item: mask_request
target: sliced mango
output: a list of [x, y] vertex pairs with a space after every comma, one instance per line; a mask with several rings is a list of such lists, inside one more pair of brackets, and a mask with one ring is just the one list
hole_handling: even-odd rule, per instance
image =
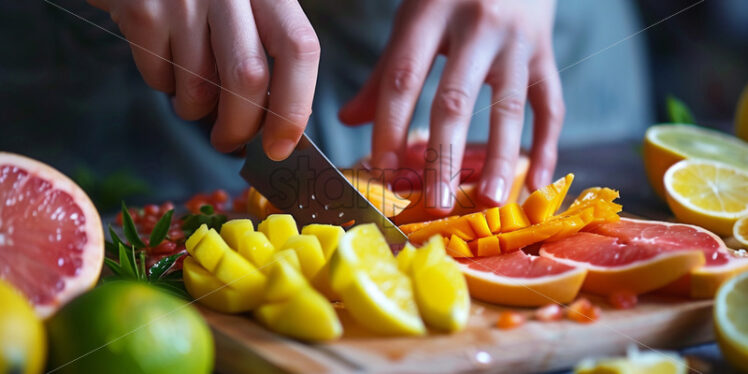
[[[192, 249], [191, 252], [188, 248], [188, 253], [194, 257], [201, 266], [210, 272], [214, 272], [218, 264], [227, 252], [232, 252], [232, 250], [214, 229], [210, 229], [204, 233], [200, 232], [201, 238], [196, 244], [191, 245]], [[189, 238], [192, 239], [194, 234]]]
[[546, 222], [534, 225], [510, 232], [502, 233], [498, 235], [500, 243], [501, 250], [507, 252], [517, 250], [521, 248], [547, 239], [556, 234], [564, 228], [564, 222], [560, 220], [551, 220]]
[[303, 340], [316, 341], [324, 341], [336, 339], [342, 335], [342, 326], [332, 305], [323, 297], [311, 288], [305, 287], [294, 293], [290, 299], [282, 302], [263, 305], [256, 310], [254, 315], [258, 320], [271, 330], [284, 335]]
[[241, 256], [247, 259], [256, 266], [261, 268], [268, 264], [275, 250], [273, 246], [267, 238], [262, 232], [249, 232], [245, 234], [243, 239], [234, 247]]
[[240, 242], [244, 240], [245, 233], [246, 234], [254, 231], [254, 225], [250, 219], [235, 219], [226, 222], [221, 226], [220, 235], [229, 246], [234, 249], [238, 248]]
[[199, 228], [192, 233], [187, 239], [185, 243], [185, 246], [188, 252], [188, 253], [192, 254], [193, 251], [196, 246], [202, 239], [209, 230], [207, 224], [202, 224]]
[[499, 233], [501, 228], [500, 211], [499, 207], [492, 207], [484, 211], [485, 218], [490, 231], [495, 234]]
[[499, 255], [501, 251], [499, 239], [497, 235], [490, 236], [476, 239], [467, 243], [473, 253], [477, 256], [481, 257], [486, 256], [492, 256]]
[[266, 276], [247, 260], [234, 251], [227, 251], [212, 273], [220, 281], [230, 287], [238, 291], [245, 297], [260, 300], [266, 283]]
[[[296, 251], [292, 249], [286, 249], [274, 252], [269, 261], [270, 265], [271, 264], [278, 261], [286, 261], [293, 267], [300, 272], [302, 271], [301, 262], [298, 255]], [[266, 266], [261, 269], [268, 275], [271, 269], [270, 266]]]
[[491, 236], [492, 234], [486, 219], [485, 215], [481, 212], [477, 212], [466, 215], [461, 218], [468, 221], [475, 234], [477, 238]]
[[470, 222], [458, 216], [453, 216], [446, 219], [434, 221], [409, 235], [409, 240], [414, 243], [418, 244], [426, 242], [431, 237], [434, 235], [440, 235], [445, 237], [449, 237], [454, 234], [464, 240], [471, 240], [475, 239], [476, 235], [470, 224]]
[[292, 216], [288, 214], [272, 214], [258, 225], [258, 231], [264, 233], [270, 241], [274, 248], [282, 248], [288, 238], [299, 234], [297, 225]]
[[310, 287], [308, 283], [301, 273], [292, 265], [288, 261], [281, 259], [270, 266], [264, 300], [271, 303], [284, 301], [289, 299], [298, 291], [306, 287]]
[[345, 233], [345, 230], [340, 226], [324, 224], [311, 224], [303, 227], [301, 233], [304, 235], [315, 235], [320, 242], [326, 261], [329, 260], [333, 253], [337, 248], [340, 240]]
[[209, 272], [202, 267], [191, 255], [184, 258], [183, 267], [183, 278], [185, 287], [188, 293], [199, 303], [219, 312], [228, 313], [239, 313], [251, 310], [259, 302], [251, 297], [246, 297], [236, 290], [225, 285]]
[[500, 209], [501, 232], [509, 232], [526, 227], [530, 226], [530, 221], [521, 207], [516, 203], [511, 203], [503, 206]]
[[325, 257], [320, 243], [316, 236], [310, 235], [296, 235], [288, 238], [281, 250], [286, 250], [290, 249], [295, 251], [299, 259], [302, 273], [307, 280], [312, 280], [326, 263]]
[[453, 234], [450, 238], [446, 245], [446, 249], [448, 254], [453, 257], [459, 258], [468, 257], [472, 257], [474, 256], [469, 247], [466, 241], [456, 235]]
[[537, 190], [531, 193], [522, 205], [522, 207], [530, 222], [534, 224], [543, 222], [550, 218], [560, 207], [574, 178], [573, 174], [569, 173], [564, 177], [559, 179], [553, 183]]

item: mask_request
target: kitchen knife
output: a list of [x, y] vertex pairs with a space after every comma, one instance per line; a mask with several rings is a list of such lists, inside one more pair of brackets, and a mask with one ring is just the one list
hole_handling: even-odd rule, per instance
[[358, 191], [304, 133], [297, 146], [288, 158], [282, 161], [273, 161], [266, 156], [262, 146], [261, 134], [257, 134], [246, 146], [246, 159], [240, 174], [246, 181], [264, 196], [277, 208], [292, 215], [300, 226], [312, 223], [322, 223], [340, 225], [354, 220], [355, 224], [372, 223], [377, 225], [390, 245], [404, 244], [408, 239], [397, 227], [365, 198]]

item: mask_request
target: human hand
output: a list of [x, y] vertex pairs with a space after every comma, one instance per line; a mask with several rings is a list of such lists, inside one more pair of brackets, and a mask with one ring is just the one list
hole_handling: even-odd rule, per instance
[[[263, 125], [263, 147], [271, 159], [284, 159], [290, 154], [304, 130], [311, 112], [320, 54], [319, 41], [297, 0], [184, 0], [180, 1], [134, 0], [87, 0], [90, 4], [109, 12], [125, 37], [130, 41], [134, 60], [145, 81], [153, 88], [173, 95], [174, 109], [179, 116], [187, 120], [198, 120], [217, 109], [217, 116], [211, 135], [212, 145], [221, 152], [231, 152], [250, 140]], [[273, 79], [270, 78], [266, 52], [274, 58]]]
[[557, 144], [564, 115], [564, 106], [559, 76], [556, 67], [552, 47], [552, 32], [555, 4], [553, 0], [405, 0], [399, 9], [389, 43], [365, 86], [340, 112], [341, 121], [348, 124], [374, 123], [371, 166], [380, 169], [396, 169], [405, 147], [409, 123], [426, 77], [437, 53], [447, 55], [447, 61], [431, 108], [429, 148], [437, 152], [438, 156], [428, 159], [424, 182], [426, 199], [435, 214], [446, 214], [453, 205], [458, 182], [454, 175], [458, 175], [466, 141], [467, 130], [479, 90], [484, 82], [492, 88], [488, 153], [478, 186], [480, 203], [493, 205], [500, 204], [506, 200], [514, 179], [514, 170], [519, 154], [525, 104], [528, 98], [534, 110], [534, 129], [528, 185], [533, 190], [550, 183], [556, 162]]

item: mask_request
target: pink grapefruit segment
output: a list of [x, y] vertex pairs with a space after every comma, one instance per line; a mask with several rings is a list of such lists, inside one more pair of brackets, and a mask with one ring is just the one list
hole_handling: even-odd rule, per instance
[[466, 279], [471, 296], [479, 300], [506, 305], [519, 306], [539, 306], [551, 303], [569, 303], [576, 297], [585, 278], [586, 270], [563, 264], [546, 258], [528, 255], [521, 251], [516, 251], [498, 256], [456, 259]]
[[693, 248], [704, 252], [705, 265], [697, 268], [661, 289], [660, 292], [695, 298], [712, 298], [723, 282], [740, 272], [748, 270], [748, 257], [742, 252], [734, 251], [726, 247], [725, 243], [716, 235], [700, 227], [692, 225], [630, 219], [623, 218], [620, 222], [600, 225], [591, 229], [595, 232], [606, 235], [619, 237], [627, 241], [635, 241], [649, 243], [656, 246], [662, 250], [677, 250], [685, 248]]
[[696, 250], [684, 249], [669, 251], [664, 251], [646, 243], [632, 242], [626, 243], [619, 238], [586, 232], [582, 232], [562, 240], [543, 244], [540, 251], [541, 256], [572, 266], [586, 268], [588, 273], [582, 287], [584, 291], [605, 295], [610, 295], [617, 292], [625, 291], [639, 294], [654, 290], [674, 281], [705, 262], [703, 253]]
[[37, 314], [43, 318], [48, 317], [62, 305], [79, 294], [93, 287], [100, 273], [104, 255], [103, 232], [99, 215], [88, 197], [76, 184], [53, 168], [40, 162], [18, 155], [0, 152], [0, 278], [10, 282], [23, 293], [35, 307]]

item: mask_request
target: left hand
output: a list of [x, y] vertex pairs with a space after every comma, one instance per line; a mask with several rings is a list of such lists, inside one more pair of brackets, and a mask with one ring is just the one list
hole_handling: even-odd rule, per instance
[[428, 159], [424, 182], [426, 199], [434, 214], [445, 214], [451, 210], [459, 181], [452, 176], [459, 173], [469, 124], [479, 90], [484, 82], [492, 88], [488, 153], [479, 186], [479, 203], [494, 205], [503, 203], [507, 198], [514, 179], [514, 169], [519, 154], [525, 104], [528, 97], [534, 112], [534, 129], [528, 185], [533, 190], [550, 183], [556, 160], [557, 145], [564, 114], [564, 107], [560, 81], [552, 49], [552, 32], [555, 4], [554, 0], [405, 0], [399, 9], [389, 43], [368, 81], [355, 98], [340, 111], [340, 119], [347, 124], [374, 122], [372, 153], [372, 167], [383, 169], [396, 169], [405, 148], [409, 123], [426, 77], [438, 52], [448, 57], [431, 109], [429, 148], [436, 151], [436, 157]]

